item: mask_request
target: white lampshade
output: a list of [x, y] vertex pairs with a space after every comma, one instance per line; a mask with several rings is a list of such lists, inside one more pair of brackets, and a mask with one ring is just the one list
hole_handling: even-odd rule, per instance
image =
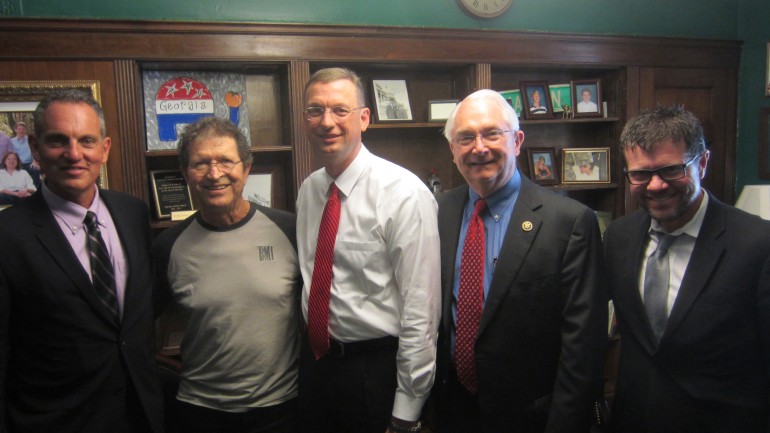
[[745, 185], [736, 203], [735, 207], [759, 216], [764, 219], [770, 220], [770, 185]]

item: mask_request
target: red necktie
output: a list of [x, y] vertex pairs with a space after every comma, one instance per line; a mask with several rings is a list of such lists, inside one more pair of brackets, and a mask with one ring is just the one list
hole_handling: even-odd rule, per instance
[[479, 199], [475, 204], [475, 209], [468, 226], [462, 253], [457, 312], [456, 337], [456, 348], [455, 357], [458, 380], [472, 395], [477, 393], [474, 357], [474, 347], [483, 307], [485, 246], [484, 225], [480, 215], [486, 208], [486, 203], [485, 199]]
[[329, 197], [323, 212], [319, 230], [308, 308], [308, 331], [310, 344], [316, 359], [319, 359], [329, 351], [329, 339], [328, 324], [330, 293], [332, 277], [332, 268], [335, 242], [339, 224], [340, 210], [339, 190], [336, 184], [332, 183]]

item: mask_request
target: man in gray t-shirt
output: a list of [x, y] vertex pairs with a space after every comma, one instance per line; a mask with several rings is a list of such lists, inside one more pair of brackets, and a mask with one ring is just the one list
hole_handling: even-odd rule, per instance
[[295, 432], [299, 342], [298, 296], [301, 285], [297, 258], [294, 215], [248, 202], [243, 197], [243, 189], [250, 171], [252, 157], [247, 140], [230, 120], [207, 117], [187, 127], [180, 140], [180, 167], [199, 210], [195, 215], [162, 233], [152, 248], [158, 312], [170, 304], [181, 312], [186, 331], [181, 342], [182, 370], [176, 405], [182, 432], [247, 432]]

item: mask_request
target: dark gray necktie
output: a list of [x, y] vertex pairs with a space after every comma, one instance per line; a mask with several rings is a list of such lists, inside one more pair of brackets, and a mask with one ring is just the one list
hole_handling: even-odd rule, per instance
[[648, 259], [645, 272], [644, 285], [644, 303], [655, 337], [659, 341], [665, 329], [667, 317], [667, 308], [668, 286], [670, 277], [670, 273], [668, 255], [668, 250], [671, 245], [678, 237], [655, 231], [652, 231], [650, 235], [659, 241], [656, 250], [652, 253]]
[[88, 245], [91, 267], [93, 285], [101, 301], [108, 308], [115, 318], [119, 320], [119, 307], [116, 293], [114, 272], [106, 245], [100, 233], [97, 218], [95, 213], [88, 211], [84, 220], [88, 234]]

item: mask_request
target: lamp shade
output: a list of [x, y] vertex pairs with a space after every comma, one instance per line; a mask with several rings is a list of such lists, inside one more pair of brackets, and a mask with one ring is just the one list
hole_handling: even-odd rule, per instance
[[766, 220], [770, 220], [770, 185], [745, 185], [736, 203], [736, 207], [749, 213], [757, 215]]

